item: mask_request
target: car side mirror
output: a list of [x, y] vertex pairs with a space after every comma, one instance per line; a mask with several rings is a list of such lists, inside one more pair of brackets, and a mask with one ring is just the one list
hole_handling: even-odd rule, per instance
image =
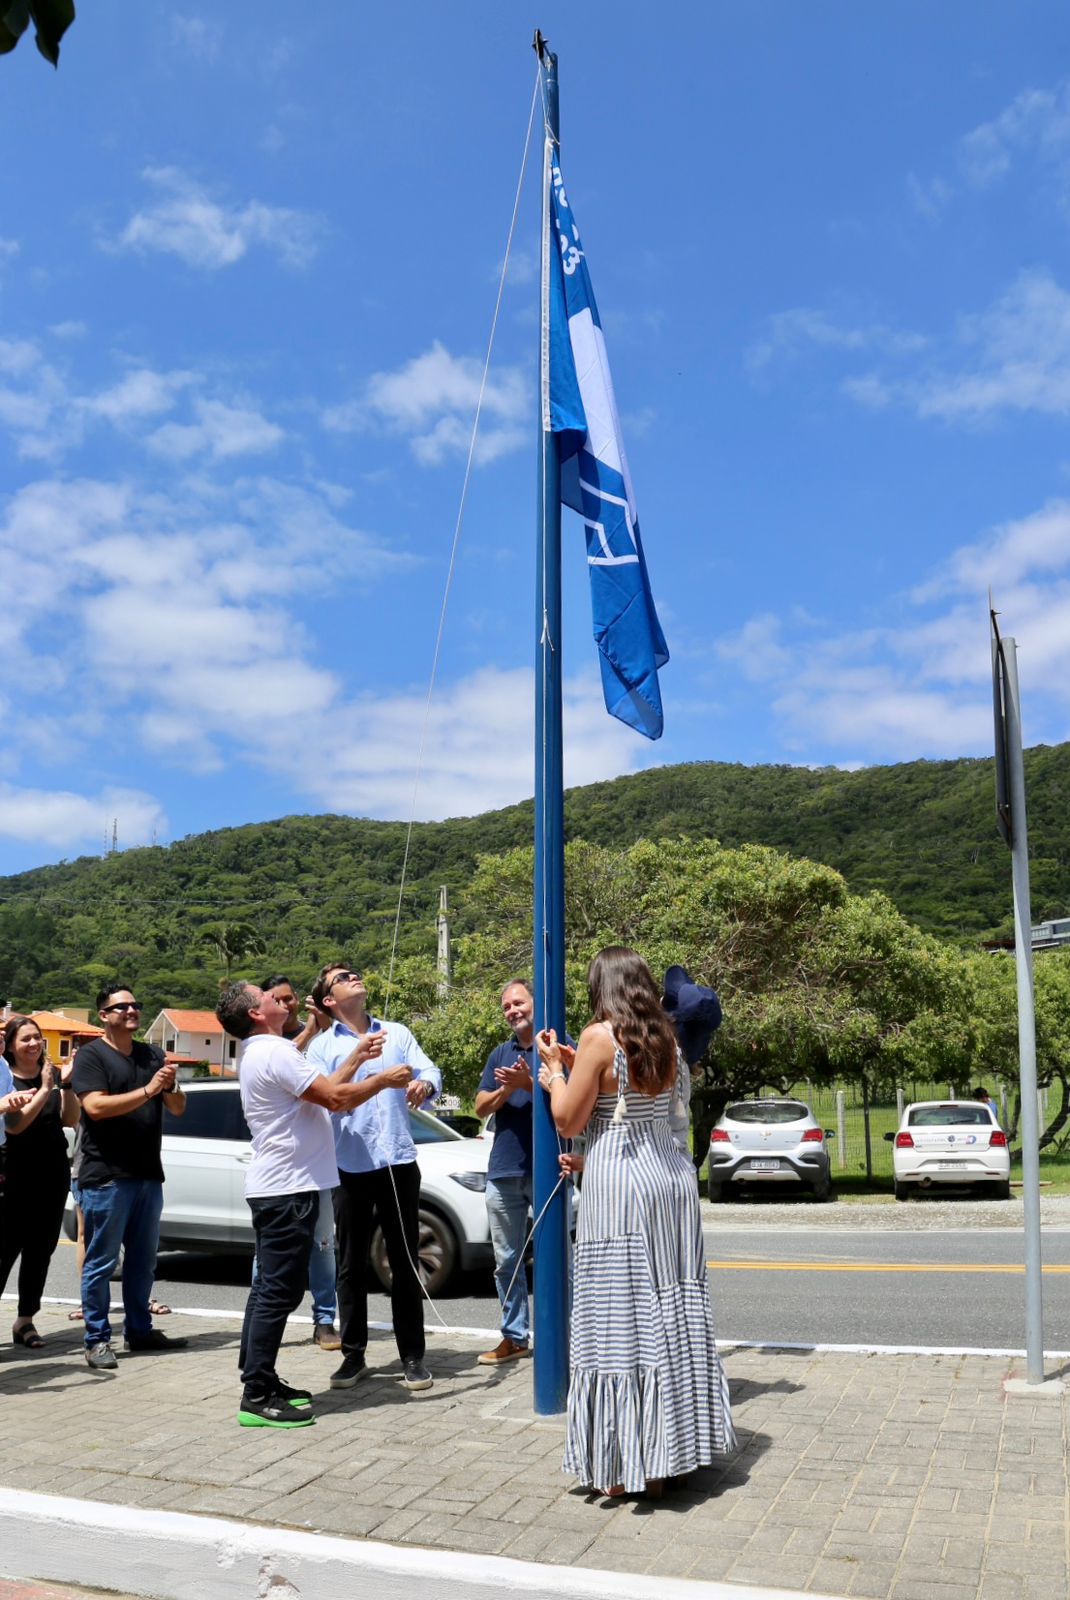
[[886, 1142], [893, 1142], [896, 1136], [895, 1131], [889, 1131], [884, 1133], [883, 1137]]
[[826, 1140], [834, 1139], [836, 1136], [835, 1130], [825, 1129], [824, 1132], [824, 1136]]

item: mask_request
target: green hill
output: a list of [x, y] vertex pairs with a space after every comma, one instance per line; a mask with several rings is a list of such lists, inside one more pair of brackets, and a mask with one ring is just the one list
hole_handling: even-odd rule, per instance
[[[204, 1005], [216, 995], [221, 962], [205, 937], [213, 924], [250, 923], [262, 941], [262, 953], [240, 959], [240, 971], [282, 966], [304, 983], [323, 960], [341, 951], [358, 963], [381, 967], [389, 955], [406, 833], [404, 825], [333, 816], [302, 816], [188, 837], [170, 846], [63, 863], [0, 879], [0, 992], [17, 1004], [86, 1003], [99, 977], [130, 973], [149, 1008], [167, 1001]], [[620, 846], [640, 837], [715, 837], [727, 845], [764, 843], [835, 866], [856, 893], [879, 887], [920, 927], [965, 943], [1010, 930], [1010, 859], [995, 830], [992, 761], [958, 760], [868, 768], [858, 771], [699, 763], [657, 769], [571, 791], [566, 798], [566, 836]], [[413, 828], [399, 947], [402, 954], [432, 949], [439, 884], [448, 885], [457, 909], [456, 931], [464, 931], [463, 889], [475, 857], [531, 840], [532, 804]], [[1034, 918], [1070, 911], [1070, 744], [1026, 752]]]

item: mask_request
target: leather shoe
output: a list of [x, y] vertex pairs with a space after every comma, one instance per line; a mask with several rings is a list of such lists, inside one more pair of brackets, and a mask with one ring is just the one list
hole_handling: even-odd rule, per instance
[[480, 1354], [477, 1359], [478, 1364], [495, 1365], [523, 1358], [530, 1357], [532, 1353], [530, 1345], [517, 1343], [508, 1337], [503, 1337], [494, 1350]]
[[326, 1351], [338, 1351], [341, 1347], [341, 1339], [333, 1324], [317, 1323], [314, 1327], [312, 1342], [320, 1348]]

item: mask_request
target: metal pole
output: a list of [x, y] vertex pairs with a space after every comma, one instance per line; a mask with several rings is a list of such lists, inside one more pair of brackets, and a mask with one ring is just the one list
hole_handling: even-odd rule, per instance
[[1043, 1315], [1037, 1095], [1029, 872], [1024, 765], [1015, 639], [1003, 639], [1008, 781], [1012, 835], [1012, 860], [1021, 1098], [1020, 1140], [1022, 1149], [1025, 1253], [1027, 1382], [1034, 1384], [1043, 1383]]
[[[540, 395], [536, 609], [534, 965], [534, 1013], [536, 1029], [553, 1027], [561, 1038], [565, 1029], [562, 694], [561, 628], [561, 509], [558, 437], [548, 428], [543, 399], [548, 378], [548, 339], [550, 219], [550, 153], [559, 136], [557, 60], [537, 34], [547, 130], [544, 153], [540, 341]], [[557, 1415], [565, 1409], [568, 1385], [568, 1186], [563, 1184], [550, 1201], [559, 1177], [559, 1146], [546, 1092], [536, 1090], [533, 1106], [533, 1212], [540, 1221], [534, 1236], [534, 1411], [540, 1415]]]
[[838, 1090], [836, 1094], [836, 1109], [838, 1153], [837, 1164], [840, 1169], [845, 1169], [847, 1164], [845, 1098], [844, 1091]]
[[871, 1181], [873, 1177], [870, 1120], [867, 1079], [864, 1074], [861, 1080], [864, 1134], [866, 1175], [867, 1181]]

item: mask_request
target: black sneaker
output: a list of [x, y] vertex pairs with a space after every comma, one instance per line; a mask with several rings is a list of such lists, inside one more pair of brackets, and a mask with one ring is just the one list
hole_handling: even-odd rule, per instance
[[433, 1379], [422, 1359], [412, 1359], [404, 1361], [404, 1381], [407, 1388], [411, 1390], [425, 1390], [431, 1388], [433, 1384]]
[[264, 1427], [286, 1429], [305, 1427], [313, 1424], [316, 1420], [310, 1405], [296, 1405], [279, 1393], [257, 1398], [243, 1394], [237, 1416], [238, 1424], [244, 1427]]
[[368, 1375], [363, 1352], [354, 1352], [345, 1356], [340, 1366], [330, 1375], [329, 1384], [332, 1389], [347, 1389], [353, 1387]]
[[285, 1400], [292, 1406], [300, 1408], [312, 1407], [312, 1392], [305, 1389], [293, 1387], [278, 1379], [275, 1392], [276, 1396]]
[[124, 1350], [131, 1353], [151, 1352], [182, 1349], [188, 1345], [188, 1338], [170, 1336], [158, 1329], [153, 1328], [147, 1335], [127, 1335], [124, 1339]]

